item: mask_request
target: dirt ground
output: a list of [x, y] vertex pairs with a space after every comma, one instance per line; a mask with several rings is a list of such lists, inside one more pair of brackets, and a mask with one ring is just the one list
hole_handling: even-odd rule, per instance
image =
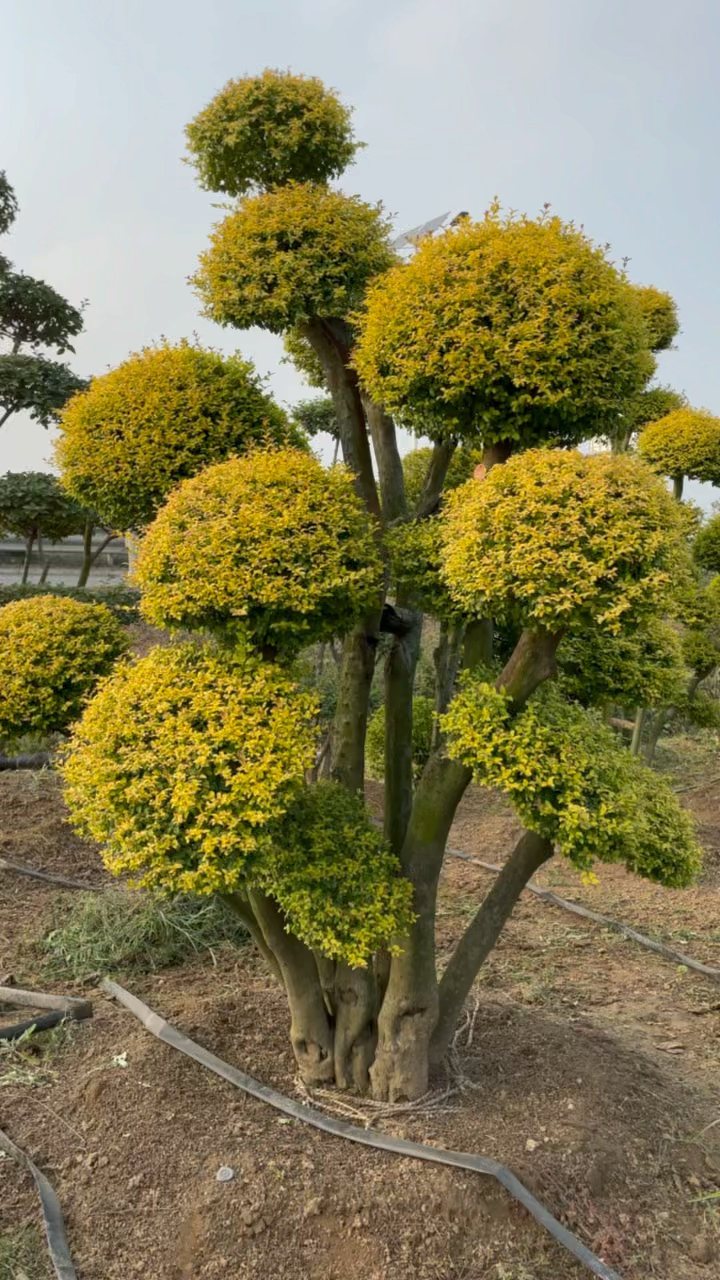
[[[61, 1201], [80, 1280], [195, 1280], [340, 1280], [575, 1280], [588, 1274], [508, 1196], [486, 1179], [361, 1149], [285, 1119], [155, 1040], [127, 1013], [89, 985], [96, 1016], [60, 1039], [31, 1084], [8, 1078], [0, 1089], [0, 1125], [49, 1174]], [[490, 1155], [509, 1165], [553, 1211], [627, 1280], [709, 1280], [720, 1273], [720, 988], [607, 931], [526, 895], [477, 985], [452, 1059], [429, 1105], [383, 1112], [346, 1098], [341, 1114], [423, 1142]], [[297, 1097], [284, 1001], [250, 949], [220, 952], [127, 984], [192, 1037], [259, 1078]], [[540, 878], [547, 885], [720, 967], [720, 781], [687, 792], [709, 854], [704, 880], [690, 891], [667, 891], [631, 878], [618, 868], [599, 868], [600, 884], [589, 886], [557, 859]], [[103, 875], [98, 855], [69, 832], [53, 775], [0, 775], [0, 855], [97, 884]], [[62, 891], [0, 871], [0, 971], [21, 984], [60, 988], [43, 977], [37, 942], [55, 921]], [[473, 790], [461, 806], [450, 844], [492, 862], [502, 861], [512, 843], [515, 821], [498, 798]], [[450, 857], [443, 878], [439, 918], [440, 942], [451, 944], [491, 881], [491, 875]], [[40, 1222], [32, 1180], [7, 1159], [0, 1162], [0, 1235]], [[36, 1280], [44, 1271], [25, 1268], [0, 1280]], [[216, 1181], [221, 1165], [235, 1170], [231, 1182]]]

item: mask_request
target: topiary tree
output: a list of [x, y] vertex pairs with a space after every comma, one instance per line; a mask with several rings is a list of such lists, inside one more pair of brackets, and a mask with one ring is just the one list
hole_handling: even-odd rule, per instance
[[142, 540], [134, 576], [143, 593], [142, 610], [147, 620], [158, 626], [210, 630], [226, 635], [230, 641], [241, 639], [260, 651], [290, 657], [307, 644], [330, 639], [346, 630], [379, 600], [382, 583], [382, 565], [372, 520], [353, 490], [352, 478], [344, 467], [325, 470], [316, 459], [295, 449], [255, 453], [204, 469], [203, 473], [179, 486]]
[[[45, 282], [13, 270], [9, 262], [0, 254], [0, 339], [8, 344], [9, 349], [0, 355], [0, 428], [16, 413], [24, 411], [46, 428], [54, 423], [56, 414], [71, 396], [86, 385], [67, 365], [49, 358], [41, 349], [46, 348], [60, 355], [73, 350], [72, 341], [83, 329], [83, 305], [77, 309]], [[0, 175], [0, 234], [5, 233], [13, 222], [18, 208], [13, 190], [3, 171]]]
[[106, 606], [47, 595], [12, 602], [0, 609], [0, 682], [3, 692], [0, 708], [0, 738], [11, 739], [28, 733], [45, 735], [63, 732], [80, 716], [83, 706], [102, 678], [107, 675], [128, 646], [123, 629]]
[[[630, 398], [640, 391], [654, 368], [641, 308], [634, 290], [580, 230], [546, 213], [535, 219], [504, 216], [496, 203], [479, 224], [467, 220], [442, 236], [424, 239], [410, 263], [396, 269], [369, 290], [363, 334], [354, 359], [365, 387], [391, 411], [413, 410], [436, 417], [438, 431], [493, 446], [498, 458], [541, 438], [571, 443], [613, 430], [617, 417]], [[566, 355], [571, 337], [573, 362]]]
[[[407, 266], [394, 266], [381, 211], [295, 171], [296, 125], [276, 141], [272, 175], [259, 172], [257, 158], [274, 116], [260, 76], [252, 118], [241, 101], [219, 100], [225, 133], [241, 139], [215, 171], [215, 144], [198, 134], [195, 155], [203, 182], [246, 194], [217, 230], [195, 281], [209, 314], [225, 325], [264, 326], [313, 351], [333, 401], [346, 470], [329, 470], [291, 450], [259, 450], [184, 482], [147, 532], [138, 567], [147, 613], [163, 625], [209, 631], [212, 640], [151, 658], [112, 679], [88, 708], [65, 766], [71, 810], [83, 828], [135, 873], [171, 887], [187, 873], [194, 891], [228, 893], [289, 996], [293, 1047], [303, 1079], [371, 1089], [378, 1098], [418, 1097], [427, 1089], [429, 1068], [445, 1051], [465, 995], [531, 874], [558, 850], [584, 869], [593, 858], [622, 858], [631, 869], [666, 883], [686, 883], [697, 869], [698, 847], [674, 796], [586, 709], [559, 690], [547, 693], [562, 638], [585, 627], [616, 635], [662, 612], [687, 542], [682, 510], [647, 466], [632, 456], [590, 457], [546, 445], [596, 436], [643, 388], [653, 364], [648, 327], [637, 295], [600, 249], [558, 219], [505, 219], [498, 210], [422, 246]], [[504, 788], [524, 820], [524, 832], [438, 983], [435, 926], [437, 886], [452, 820], [473, 773]], [[326, 783], [317, 783], [318, 718], [290, 674], [302, 644], [341, 636], [343, 652]], [[413, 771], [413, 702], [423, 606], [440, 619], [433, 740], [420, 777]], [[370, 826], [361, 802], [368, 710], [378, 654], [384, 675], [384, 837]], [[419, 500], [410, 511], [391, 409], [407, 421], [433, 424], [434, 441]], [[452, 492], [444, 492], [453, 456], [482, 449], [482, 464]], [[138, 436], [151, 437], [152, 421], [138, 419]]]
[[681, 407], [645, 427], [640, 436], [639, 447], [642, 456], [656, 469], [673, 480], [675, 494], [678, 499], [682, 497], [684, 479], [689, 478], [720, 485], [720, 419], [706, 410]]
[[227, 358], [184, 341], [176, 345], [163, 342], [133, 355], [111, 372], [94, 379], [87, 391], [73, 397], [62, 414], [56, 456], [66, 488], [78, 502], [96, 511], [106, 524], [124, 531], [138, 530], [150, 522], [167, 495], [179, 482], [207, 465], [258, 444], [287, 441], [302, 444], [301, 436], [267, 394], [252, 365], [236, 356]]

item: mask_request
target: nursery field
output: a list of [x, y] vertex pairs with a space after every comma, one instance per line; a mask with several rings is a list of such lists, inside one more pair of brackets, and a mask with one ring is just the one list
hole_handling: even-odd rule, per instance
[[[483, 1178], [360, 1149], [287, 1120], [160, 1044], [98, 988], [101, 967], [213, 1052], [294, 1097], [308, 1097], [295, 1076], [284, 998], [249, 945], [198, 936], [196, 952], [176, 926], [177, 946], [154, 951], [154, 971], [139, 950], [133, 964], [119, 949], [116, 964], [79, 952], [67, 922], [77, 919], [86, 896], [1, 872], [0, 973], [25, 986], [86, 995], [94, 1002], [93, 1020], [45, 1034], [0, 1056], [0, 1123], [50, 1177], [62, 1203], [72, 1250], [81, 1280], [115, 1280], [135, 1274], [165, 1280], [214, 1277], [328, 1280], [350, 1273], [364, 1280], [563, 1280], [588, 1274], [500, 1189]], [[431, 1098], [411, 1106], [381, 1107], [332, 1092], [314, 1094], [315, 1104], [351, 1121], [435, 1145], [491, 1155], [510, 1165], [547, 1207], [628, 1280], [705, 1280], [720, 1259], [720, 991], [717, 985], [526, 894], [475, 988], [446, 1071], [435, 1080]], [[597, 885], [589, 885], [557, 858], [538, 881], [714, 965], [720, 965], [720, 783], [707, 756], [690, 739], [663, 753], [698, 820], [708, 860], [702, 882], [685, 891], [656, 888], [617, 868], [601, 867]], [[95, 885], [115, 901], [97, 853], [70, 832], [54, 775], [1, 775], [0, 855]], [[0, 1278], [10, 1280], [50, 1277], [33, 1181], [9, 1160], [0, 1161]], [[475, 789], [461, 803], [450, 844], [492, 862], [511, 846], [515, 819], [498, 797]], [[439, 917], [441, 947], [448, 948], [492, 876], [451, 857], [443, 874]], [[370, 783], [370, 801], [380, 810], [383, 789]], [[66, 955], [50, 944], [57, 930], [66, 941]], [[231, 1181], [216, 1181], [223, 1165], [235, 1171]]]

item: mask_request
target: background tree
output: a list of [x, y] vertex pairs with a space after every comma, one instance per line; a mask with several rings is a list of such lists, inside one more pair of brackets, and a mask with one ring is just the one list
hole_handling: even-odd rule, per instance
[[676, 498], [681, 499], [685, 477], [720, 485], [720, 419], [706, 410], [684, 406], [645, 426], [639, 438], [639, 448], [643, 457], [662, 474], [672, 479]]
[[[6, 259], [0, 255], [0, 340], [5, 342], [8, 350], [0, 353], [0, 428], [15, 413], [24, 411], [46, 428], [53, 424], [57, 412], [73, 394], [86, 385], [67, 365], [50, 358], [42, 349], [47, 349], [59, 355], [75, 350], [70, 343], [83, 329], [83, 307], [76, 308], [46, 283], [14, 270]], [[4, 173], [0, 177], [0, 234], [8, 230], [17, 212], [17, 201]]]
[[[629, 456], [588, 457], [561, 447], [610, 430], [655, 367], [637, 292], [583, 233], [553, 217], [507, 218], [498, 210], [422, 245], [408, 265], [394, 264], [382, 211], [324, 185], [316, 165], [300, 167], [298, 134], [306, 130], [314, 157], [336, 97], [328, 94], [327, 111], [274, 73], [245, 81], [204, 110], [203, 129], [216, 118], [233, 144], [217, 154], [214, 129], [189, 134], [202, 183], [241, 195], [239, 204], [216, 229], [195, 281], [209, 315], [231, 327], [257, 325], [309, 344], [333, 399], [346, 472], [271, 452], [222, 463], [179, 487], [148, 532], [137, 570], [154, 621], [210, 632], [214, 642], [190, 646], [169, 661], [162, 653], [111, 679], [85, 713], [65, 768], [74, 820], [149, 882], [173, 884], [181, 874], [198, 891], [224, 893], [234, 901], [288, 995], [293, 1045], [303, 1079], [371, 1089], [378, 1098], [418, 1097], [427, 1089], [430, 1062], [442, 1059], [467, 992], [531, 874], [558, 849], [583, 869], [595, 858], [615, 860], [664, 883], [687, 883], [699, 864], [691, 824], [664, 783], [627, 754], [597, 714], [547, 687], [565, 631], [587, 627], [622, 633], [664, 609], [686, 537], [681, 510], [647, 466]], [[523, 820], [525, 831], [438, 980], [435, 929], [437, 886], [452, 818], [473, 775], [505, 790]], [[312, 782], [317, 741], [305, 735], [302, 693], [289, 678], [297, 646], [334, 634], [344, 636], [328, 784]], [[435, 703], [439, 728], [419, 779], [413, 772], [413, 706], [423, 606], [427, 601], [452, 637], [453, 661], [439, 661]], [[368, 711], [377, 655], [383, 654], [385, 695], [384, 840], [372, 829], [361, 804]], [[418, 507], [409, 510], [392, 412], [434, 431]], [[464, 448], [482, 449], [483, 467], [442, 499], [450, 463]], [[286, 138], [276, 137], [271, 175], [261, 156], [285, 89], [296, 110]], [[337, 174], [337, 132], [328, 126], [328, 169]], [[199, 583], [193, 547], [201, 548], [207, 583]], [[105, 459], [106, 485], [127, 482]]]
[[42, 541], [56, 542], [67, 536], [84, 532], [88, 521], [88, 513], [64, 491], [56, 476], [43, 472], [9, 472], [0, 478], [0, 532], [22, 538], [25, 542], [25, 555], [21, 583], [27, 582], [34, 547], [37, 543], [42, 554]]
[[67, 490], [83, 505], [98, 512], [104, 523], [123, 531], [139, 530], [150, 521], [171, 490], [183, 479], [193, 475], [204, 466], [255, 445], [288, 441], [300, 444], [303, 438], [268, 394], [251, 364], [237, 356], [225, 357], [184, 341], [174, 346], [164, 342], [133, 355], [111, 372], [93, 379], [88, 390], [73, 397], [62, 414], [56, 456]]
[[46, 735], [65, 731], [79, 716], [88, 697], [128, 648], [127, 638], [120, 624], [105, 605], [58, 598], [48, 595], [8, 603], [0, 611], [0, 682], [3, 692], [0, 708], [0, 739], [13, 739], [28, 733]]

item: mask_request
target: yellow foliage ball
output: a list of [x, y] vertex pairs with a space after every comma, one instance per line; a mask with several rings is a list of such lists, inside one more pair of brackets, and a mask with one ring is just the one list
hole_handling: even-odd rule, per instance
[[207, 189], [240, 197], [253, 188], [268, 189], [294, 182], [325, 182], [339, 175], [352, 160], [358, 146], [353, 137], [350, 110], [318, 79], [267, 68], [261, 75], [231, 80], [186, 128], [190, 160], [196, 168], [200, 185]]
[[662, 482], [640, 461], [628, 455], [599, 454], [588, 456], [572, 450], [529, 450], [492, 469], [484, 480], [471, 480], [446, 496], [440, 569], [452, 598], [466, 614], [515, 622], [530, 629], [543, 628], [556, 633], [584, 619], [617, 632], [629, 616], [656, 611], [684, 552], [682, 516]]
[[643, 430], [639, 440], [639, 451], [651, 466], [666, 476], [674, 478], [687, 477], [720, 485], [720, 418], [705, 410], [682, 407], [651, 423]]
[[170, 491], [182, 480], [209, 464], [265, 442], [299, 441], [298, 431], [289, 425], [285, 415], [266, 392], [252, 365], [237, 357], [227, 357], [185, 342], [174, 345], [164, 342], [132, 355], [115, 369], [92, 380], [89, 389], [72, 398], [62, 413], [56, 454], [65, 487], [82, 504], [98, 512], [104, 522], [122, 531], [136, 529], [148, 524]]
[[389, 226], [380, 208], [320, 185], [296, 184], [248, 198], [212, 231], [210, 248], [202, 254], [194, 285], [204, 305], [204, 313], [218, 324], [244, 329], [255, 325], [280, 334], [313, 317], [346, 317], [361, 301], [369, 280], [389, 267], [395, 259], [388, 243]]
[[143, 593], [141, 607], [144, 618], [158, 626], [213, 630], [235, 640], [245, 636], [252, 646], [287, 656], [304, 645], [346, 633], [363, 612], [380, 600], [382, 567], [373, 521], [354, 492], [351, 474], [343, 466], [325, 469], [316, 458], [297, 450], [256, 452], [209, 468], [176, 489], [141, 542], [134, 576]]
[[314, 757], [316, 732], [314, 726], [315, 700], [271, 665], [238, 660], [226, 652], [189, 644], [154, 649], [134, 665], [122, 665], [100, 688], [75, 729], [62, 768], [70, 816], [78, 831], [103, 845], [105, 863], [114, 874], [128, 873], [143, 886], [193, 893], [231, 892], [243, 883], [268, 842], [267, 828], [284, 814]]
[[398, 266], [370, 286], [355, 359], [360, 378], [373, 397], [392, 412], [436, 419], [437, 431], [490, 442], [509, 439], [525, 447], [548, 441], [569, 443], [611, 432], [626, 402], [641, 389], [655, 367], [641, 308], [635, 292], [600, 249], [575, 227], [545, 214], [537, 219], [503, 215], [495, 205], [480, 223], [464, 222], [440, 236], [424, 240], [408, 265]]
[[679, 321], [676, 303], [670, 294], [653, 286], [634, 286], [648, 333], [650, 347], [653, 352], [659, 352], [670, 348], [679, 328]]
[[0, 738], [13, 738], [27, 733], [46, 734], [63, 731], [78, 717], [87, 698], [128, 647], [124, 632], [110, 611], [104, 605], [40, 595], [11, 603], [0, 609]]

